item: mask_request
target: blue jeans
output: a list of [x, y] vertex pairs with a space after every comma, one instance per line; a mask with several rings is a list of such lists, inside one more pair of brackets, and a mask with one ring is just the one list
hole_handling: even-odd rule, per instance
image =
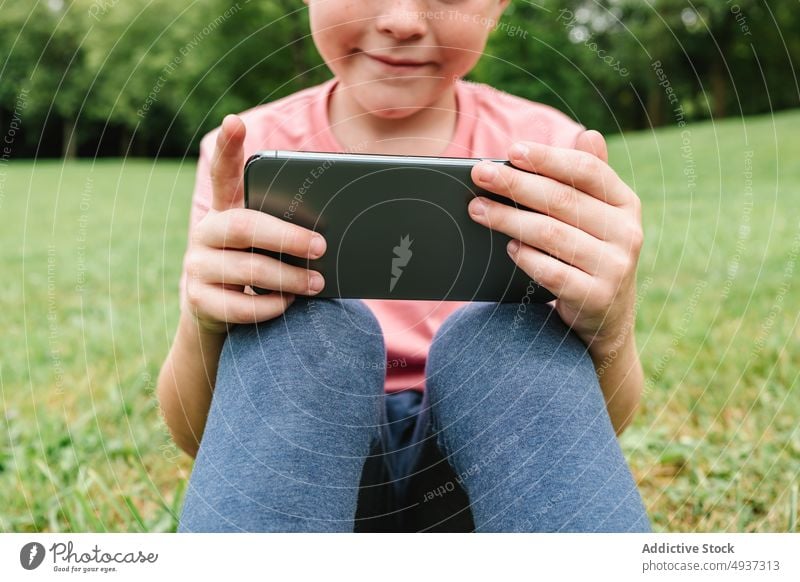
[[360, 300], [323, 299], [298, 296], [282, 317], [258, 324], [233, 326], [224, 344], [210, 411], [185, 498], [178, 531], [446, 531], [649, 532], [650, 523], [612, 427], [591, 358], [584, 345], [547, 304], [471, 303], [452, 313], [434, 337], [427, 360], [425, 397], [411, 391], [383, 394], [386, 355], [381, 328], [371, 311]]

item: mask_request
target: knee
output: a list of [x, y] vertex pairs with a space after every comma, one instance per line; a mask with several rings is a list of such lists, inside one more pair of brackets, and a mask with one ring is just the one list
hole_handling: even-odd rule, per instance
[[384, 340], [381, 327], [376, 317], [363, 301], [356, 299], [325, 299], [298, 297], [288, 311], [287, 326], [306, 331], [304, 336], [298, 336], [317, 349], [330, 360], [345, 366], [359, 366], [366, 368], [383, 367], [386, 357]]
[[334, 427], [373, 427], [379, 423], [385, 380], [385, 347], [379, 323], [366, 305], [359, 300], [311, 299], [298, 297], [282, 316], [268, 321], [250, 325], [238, 325], [232, 328], [225, 342], [218, 369], [214, 397], [220, 409], [225, 408], [239, 417], [249, 414], [255, 423], [297, 428], [312, 427], [316, 430], [328, 430]]
[[295, 378], [314, 379], [324, 383], [328, 380], [335, 381], [363, 378], [363, 382], [346, 382], [355, 390], [362, 387], [369, 391], [382, 393], [385, 370], [385, 346], [380, 323], [365, 303], [357, 299], [328, 299], [299, 296], [280, 317], [254, 324], [233, 326], [226, 339], [220, 361], [220, 373], [232, 371], [240, 377], [260, 378], [261, 382], [282, 374]]
[[535, 410], [554, 398], [565, 404], [565, 410], [577, 404], [567, 402], [571, 399], [583, 398], [587, 390], [596, 393], [591, 396], [595, 401], [599, 391], [599, 384], [592, 360], [584, 343], [560, 318], [556, 311], [547, 304], [491, 303], [471, 303], [452, 313], [434, 336], [426, 366], [426, 385], [431, 403], [437, 406], [437, 415], [456, 419], [471, 409], [474, 414], [496, 412], [515, 403]]

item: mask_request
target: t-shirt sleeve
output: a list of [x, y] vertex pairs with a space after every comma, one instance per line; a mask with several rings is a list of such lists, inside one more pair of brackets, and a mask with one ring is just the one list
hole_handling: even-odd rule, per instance
[[183, 310], [187, 278], [186, 267], [186, 262], [188, 246], [194, 228], [205, 216], [209, 211], [212, 199], [212, 187], [210, 171], [212, 151], [212, 134], [207, 134], [201, 141], [196, 170], [195, 184], [191, 202], [187, 243], [182, 262], [181, 276], [179, 286], [180, 302], [181, 310]]
[[536, 112], [541, 118], [545, 134], [549, 136], [549, 142], [552, 146], [564, 148], [574, 149], [579, 135], [584, 132], [587, 128], [582, 124], [563, 111], [550, 106], [536, 103]]
[[579, 135], [587, 129], [586, 127], [565, 113], [553, 107], [539, 103], [531, 103], [527, 119], [533, 119], [532, 123], [528, 122], [524, 123], [519, 122], [514, 124], [522, 133], [520, 140], [531, 139], [531, 135], [537, 136], [533, 139], [556, 147], [574, 149]]
[[563, 113], [559, 111], [554, 117], [552, 130], [553, 140], [553, 145], [570, 149], [574, 149], [579, 135], [588, 129], [582, 124]]

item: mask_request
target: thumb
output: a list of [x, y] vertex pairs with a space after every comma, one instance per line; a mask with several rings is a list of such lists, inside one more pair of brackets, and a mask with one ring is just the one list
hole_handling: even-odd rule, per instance
[[218, 211], [243, 207], [244, 201], [243, 178], [244, 152], [243, 147], [246, 130], [245, 125], [237, 115], [227, 115], [223, 120], [217, 138], [211, 166], [211, 176], [213, 193], [212, 208]]
[[608, 164], [608, 153], [606, 141], [601, 133], [595, 130], [587, 130], [578, 135], [575, 145], [575, 149], [593, 154], [604, 162]]

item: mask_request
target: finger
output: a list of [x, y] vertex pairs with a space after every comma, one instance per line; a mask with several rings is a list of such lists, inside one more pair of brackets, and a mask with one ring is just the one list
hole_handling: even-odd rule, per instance
[[203, 243], [214, 248], [223, 248], [246, 249], [251, 247], [284, 253], [303, 258], [315, 259], [323, 255], [326, 249], [326, 242], [323, 236], [310, 230], [272, 215], [255, 210], [239, 208], [226, 211], [199, 225], [198, 235]]
[[324, 287], [324, 278], [319, 272], [288, 264], [275, 258], [251, 252], [227, 249], [221, 252], [208, 252], [193, 260], [198, 275], [205, 283], [257, 287], [270, 290], [307, 295], [318, 294]]
[[[548, 177], [524, 171], [508, 165], [484, 161], [475, 166], [473, 180], [484, 189], [510, 199], [521, 205], [553, 217], [561, 221], [581, 229], [601, 240], [607, 240], [609, 226], [623, 217], [618, 216], [620, 210], [571, 186]], [[484, 178], [483, 168], [495, 168], [496, 174], [488, 179]]]
[[232, 208], [242, 207], [244, 199], [243, 179], [244, 152], [243, 147], [246, 130], [243, 121], [236, 115], [227, 115], [223, 120], [221, 127], [217, 135], [216, 145], [211, 165], [211, 174], [213, 194], [212, 201], [212, 209], [222, 211]]
[[588, 130], [581, 133], [576, 140], [575, 149], [589, 153], [596, 156], [605, 163], [608, 163], [608, 153], [606, 141], [601, 133], [595, 130]]
[[[590, 235], [583, 231], [546, 215], [511, 207], [505, 204], [479, 197], [471, 202], [469, 208], [475, 220], [481, 224], [543, 251], [592, 275], [598, 274], [608, 269], [624, 268], [623, 257], [616, 258], [617, 251], [615, 247]], [[478, 210], [482, 202], [484, 207], [483, 214], [475, 214], [473, 210]]]
[[[606, 141], [600, 132], [593, 130], [587, 130], [578, 136], [575, 148], [594, 155], [604, 162], [608, 164], [608, 150]], [[641, 202], [637, 194], [620, 180], [625, 189], [628, 193], [627, 200], [623, 206], [634, 209], [638, 221], [641, 222]]]
[[217, 286], [211, 285], [204, 285], [199, 292], [197, 303], [205, 305], [207, 314], [217, 320], [234, 324], [248, 324], [272, 319], [283, 313], [290, 304], [294, 302], [296, 296], [288, 293], [281, 294], [277, 292], [260, 295], [251, 295]]
[[624, 207], [631, 206], [635, 195], [625, 183], [620, 179], [609, 165], [593, 154], [581, 150], [556, 147], [534, 142], [520, 142], [509, 149], [509, 158], [513, 165], [523, 170], [534, 172], [572, 186], [609, 204]]
[[[592, 289], [596, 286], [596, 279], [584, 272], [538, 250], [517, 240], [511, 240], [509, 244], [509, 254], [516, 264], [537, 283], [549, 291], [559, 299], [582, 306], [591, 296]], [[515, 241], [518, 245], [516, 252], [513, 245]]]

